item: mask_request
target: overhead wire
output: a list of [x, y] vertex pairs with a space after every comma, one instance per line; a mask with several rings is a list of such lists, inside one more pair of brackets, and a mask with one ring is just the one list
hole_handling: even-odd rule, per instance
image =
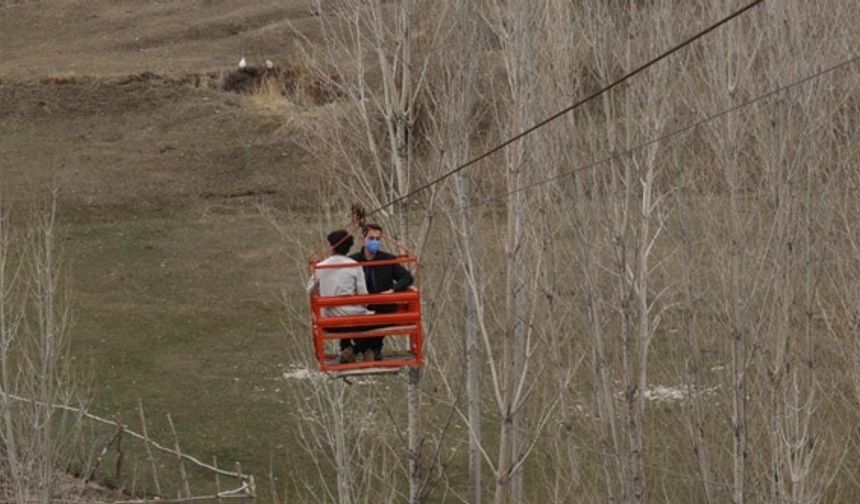
[[[778, 87], [688, 124], [623, 150], [617, 151], [603, 158], [555, 176], [540, 180], [512, 191], [496, 195], [491, 198], [467, 205], [460, 208], [467, 208], [486, 204], [538, 186], [586, 171], [590, 170], [617, 158], [630, 155], [638, 151], [695, 129], [739, 110], [813, 81], [860, 61], [860, 55], [854, 55], [833, 65]], [[668, 477], [718, 488], [732, 492], [737, 486], [730, 482], [711, 479], [672, 469], [667, 466], [643, 462], [642, 467], [662, 473]], [[577, 449], [594, 453], [604, 457], [622, 460], [628, 457], [587, 447], [576, 443]], [[744, 495], [771, 496], [767, 492], [745, 488]], [[779, 501], [788, 504], [799, 504], [805, 502], [782, 496]]]
[[389, 207], [407, 199], [441, 182], [475, 164], [572, 111], [590, 102], [625, 82], [631, 78], [663, 60], [764, 2], [766, 0], [755, 0], [750, 3], [700, 31], [648, 61], [635, 68], [616, 80], [581, 99], [569, 106], [542, 120], [483, 153], [465, 162], [417, 188], [386, 203], [367, 213], [368, 216], [375, 214]]
[[663, 134], [622, 150], [617, 150], [602, 158], [578, 167], [550, 177], [542, 179], [510, 191], [506, 191], [467, 205], [461, 206], [460, 208], [470, 208], [487, 204], [536, 187], [594, 169], [614, 159], [629, 155], [692, 130], [759, 102], [812, 81], [850, 65], [860, 61], [860, 55], [855, 55], [834, 65], [746, 100], [735, 105]]
[[[671, 138], [675, 137], [721, 118], [729, 114], [818, 79], [860, 61], [860, 55], [854, 55], [833, 65], [783, 85], [683, 126], [623, 150], [618, 151], [598, 160], [568, 171], [498, 195], [460, 208], [467, 208], [486, 204], [541, 185], [593, 169], [614, 159], [631, 154]], [[666, 466], [650, 463], [642, 463], [643, 467], [662, 473], [669, 477], [719, 488], [728, 491], [733, 491], [736, 487], [733, 483], [703, 477], [675, 470]], [[594, 453], [607, 458], [626, 459], [626, 457], [576, 444], [577, 449]], [[770, 496], [762, 491], [745, 488], [744, 495]], [[781, 497], [779, 501], [788, 504], [801, 504], [801, 502], [787, 497]]]

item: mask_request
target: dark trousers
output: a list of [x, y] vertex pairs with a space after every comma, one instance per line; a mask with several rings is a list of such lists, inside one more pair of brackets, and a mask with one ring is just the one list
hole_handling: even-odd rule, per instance
[[[364, 329], [362, 328], [344, 327], [327, 328], [325, 332], [334, 333], [339, 333], [354, 332], [359, 331]], [[341, 350], [354, 346], [353, 340], [344, 338], [339, 340], [339, 346]]]
[[[356, 340], [355, 347], [355, 351], [359, 353], [369, 349], [375, 352], [381, 352], [383, 347], [384, 337], [376, 337], [374, 338], [365, 338]], [[397, 306], [393, 304], [387, 304], [385, 305], [369, 305], [368, 309], [372, 310], [377, 314], [395, 313], [397, 310]], [[361, 330], [370, 330], [390, 327], [386, 325], [365, 326]]]
[[[377, 337], [373, 338], [363, 338], [355, 341], [355, 350], [358, 354], [367, 350], [371, 350], [377, 352], [381, 352], [383, 345], [384, 337]], [[384, 326], [376, 326], [372, 327], [365, 327], [364, 330], [369, 330], [378, 328]]]
[[[341, 350], [352, 347], [356, 353], [361, 353], [368, 349], [378, 351], [382, 351], [384, 337], [377, 337], [373, 338], [363, 338], [354, 340], [346, 338], [339, 340], [339, 346]], [[363, 327], [351, 327], [329, 328], [326, 332], [335, 333], [356, 332], [381, 328], [387, 326], [367, 326]]]

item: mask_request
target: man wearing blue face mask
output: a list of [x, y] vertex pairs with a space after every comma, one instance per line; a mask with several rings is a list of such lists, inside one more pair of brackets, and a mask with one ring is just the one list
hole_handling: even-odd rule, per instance
[[[363, 266], [367, 291], [372, 294], [384, 294], [406, 290], [413, 284], [414, 280], [410, 272], [400, 264], [387, 264], [379, 266]], [[349, 257], [359, 262], [368, 262], [395, 259], [395, 256], [380, 249], [383, 232], [381, 225], [371, 223], [366, 225], [364, 232], [364, 247], [358, 252]], [[357, 354], [362, 354], [365, 361], [380, 360], [383, 343], [383, 337], [356, 340], [355, 349]], [[396, 312], [396, 305], [392, 304], [372, 305], [366, 307], [378, 314]]]

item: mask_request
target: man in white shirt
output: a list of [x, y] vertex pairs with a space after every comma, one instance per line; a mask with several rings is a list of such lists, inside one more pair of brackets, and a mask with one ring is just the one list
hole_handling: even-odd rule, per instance
[[[309, 293], [317, 293], [323, 297], [368, 294], [362, 267], [354, 260], [347, 256], [353, 244], [353, 237], [343, 230], [338, 230], [328, 234], [327, 239], [332, 248], [332, 254], [317, 265], [342, 264], [356, 264], [356, 267], [325, 268], [315, 270], [314, 276], [308, 282], [307, 289]], [[327, 317], [373, 314], [374, 312], [361, 305], [346, 305], [327, 308], [323, 308], [322, 316]], [[340, 362], [344, 363], [355, 362], [355, 353], [352, 339], [340, 339]], [[357, 330], [357, 328], [329, 328], [327, 332], [348, 332]]]

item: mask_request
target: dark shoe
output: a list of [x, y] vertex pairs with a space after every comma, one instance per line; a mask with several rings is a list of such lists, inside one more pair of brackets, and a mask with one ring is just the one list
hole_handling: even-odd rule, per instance
[[352, 347], [347, 347], [342, 349], [340, 353], [339, 359], [339, 363], [343, 364], [352, 363], [356, 362], [355, 354]]

